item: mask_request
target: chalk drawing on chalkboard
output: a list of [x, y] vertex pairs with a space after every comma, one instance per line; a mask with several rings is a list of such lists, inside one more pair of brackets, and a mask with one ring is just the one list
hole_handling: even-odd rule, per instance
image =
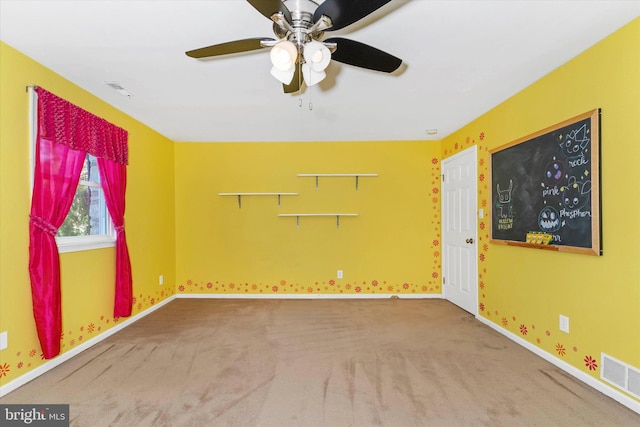
[[544, 178], [546, 183], [549, 188], [553, 187], [560, 183], [565, 176], [565, 166], [563, 162], [557, 160], [554, 155], [553, 161], [548, 164], [545, 169]]
[[491, 243], [527, 246], [527, 233], [533, 232], [551, 234], [552, 240], [546, 249], [597, 255], [602, 255], [600, 212], [600, 176], [599, 155], [600, 147], [600, 110], [592, 110], [491, 150], [491, 185], [492, 190]]
[[512, 201], [513, 181], [509, 179], [509, 188], [501, 190], [499, 182], [497, 185], [497, 190], [498, 200], [496, 203], [496, 209], [499, 211], [498, 228], [502, 230], [508, 230], [513, 228], [513, 217], [514, 219]]
[[571, 131], [563, 137], [561, 134], [559, 144], [562, 153], [569, 161], [569, 166], [572, 168], [588, 164], [588, 160], [587, 156], [589, 144], [590, 144], [589, 131], [586, 124], [583, 124], [580, 128], [571, 130]]
[[565, 209], [579, 211], [588, 203], [591, 190], [591, 181], [588, 180], [584, 182], [577, 181], [575, 176], [569, 178], [567, 185], [561, 188], [563, 205]]
[[560, 215], [558, 211], [554, 208], [550, 206], [545, 206], [540, 212], [538, 220], [538, 224], [540, 229], [544, 232], [551, 232], [558, 231], [561, 227]]

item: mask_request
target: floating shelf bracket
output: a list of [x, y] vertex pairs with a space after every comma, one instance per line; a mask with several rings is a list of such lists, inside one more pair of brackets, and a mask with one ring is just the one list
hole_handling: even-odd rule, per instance
[[296, 222], [297, 228], [300, 228], [300, 217], [325, 217], [330, 216], [328, 217], [335, 216], [336, 218], [336, 227], [339, 228], [340, 226], [340, 216], [348, 216], [353, 217], [358, 216], [358, 214], [352, 213], [293, 213], [291, 214], [278, 214], [278, 216], [283, 217], [296, 217]]
[[363, 173], [357, 173], [335, 174], [309, 173], [311, 174], [298, 174], [297, 177], [315, 177], [316, 185], [316, 190], [318, 190], [319, 184], [319, 177], [355, 177], [355, 187], [357, 191], [358, 189], [359, 181], [359, 177], [377, 177], [379, 174]]
[[292, 196], [297, 195], [300, 193], [282, 192], [237, 192], [233, 193], [218, 193], [219, 196], [237, 196], [238, 203], [238, 207], [241, 208], [241, 200], [242, 196], [271, 196], [276, 195], [278, 202], [278, 207], [282, 206], [281, 205], [281, 196]]

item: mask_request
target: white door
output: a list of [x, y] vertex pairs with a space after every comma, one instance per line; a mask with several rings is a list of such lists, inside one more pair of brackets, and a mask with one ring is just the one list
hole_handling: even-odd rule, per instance
[[477, 263], [477, 150], [474, 146], [442, 161], [442, 247], [443, 297], [476, 316], [478, 306]]

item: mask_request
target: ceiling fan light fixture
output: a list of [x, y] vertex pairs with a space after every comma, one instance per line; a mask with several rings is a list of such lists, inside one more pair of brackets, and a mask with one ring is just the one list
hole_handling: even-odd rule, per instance
[[274, 66], [271, 69], [271, 75], [284, 84], [290, 84], [293, 79], [293, 78], [295, 71], [295, 67], [291, 67], [291, 69], [289, 70], [281, 70]]
[[302, 65], [302, 72], [304, 81], [307, 86], [312, 86], [320, 82], [326, 77], [326, 73], [322, 70], [316, 72], [311, 65], [307, 63]]
[[297, 48], [292, 42], [284, 40], [276, 44], [270, 51], [270, 58], [273, 66], [279, 70], [284, 71], [294, 70], [298, 54]]
[[323, 43], [316, 41], [312, 41], [304, 45], [304, 50], [303, 55], [306, 63], [310, 65], [311, 69], [316, 72], [323, 72], [323, 70], [327, 68], [331, 59], [331, 53], [327, 47]]

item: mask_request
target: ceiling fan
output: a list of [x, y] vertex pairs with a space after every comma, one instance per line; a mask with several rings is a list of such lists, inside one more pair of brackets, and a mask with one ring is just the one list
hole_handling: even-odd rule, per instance
[[331, 59], [350, 65], [382, 72], [391, 73], [400, 67], [403, 60], [371, 46], [355, 41], [339, 37], [335, 37], [322, 40], [325, 31], [333, 31], [341, 29], [363, 18], [392, 0], [326, 0], [321, 3], [317, 0], [246, 0], [260, 13], [273, 21], [273, 30], [278, 39], [263, 37], [238, 40], [187, 51], [186, 55], [195, 58], [206, 58], [267, 48], [271, 48], [270, 56], [273, 66], [270, 73], [282, 83], [285, 94], [299, 91], [303, 81], [308, 86], [316, 84], [326, 76], [324, 71]]

